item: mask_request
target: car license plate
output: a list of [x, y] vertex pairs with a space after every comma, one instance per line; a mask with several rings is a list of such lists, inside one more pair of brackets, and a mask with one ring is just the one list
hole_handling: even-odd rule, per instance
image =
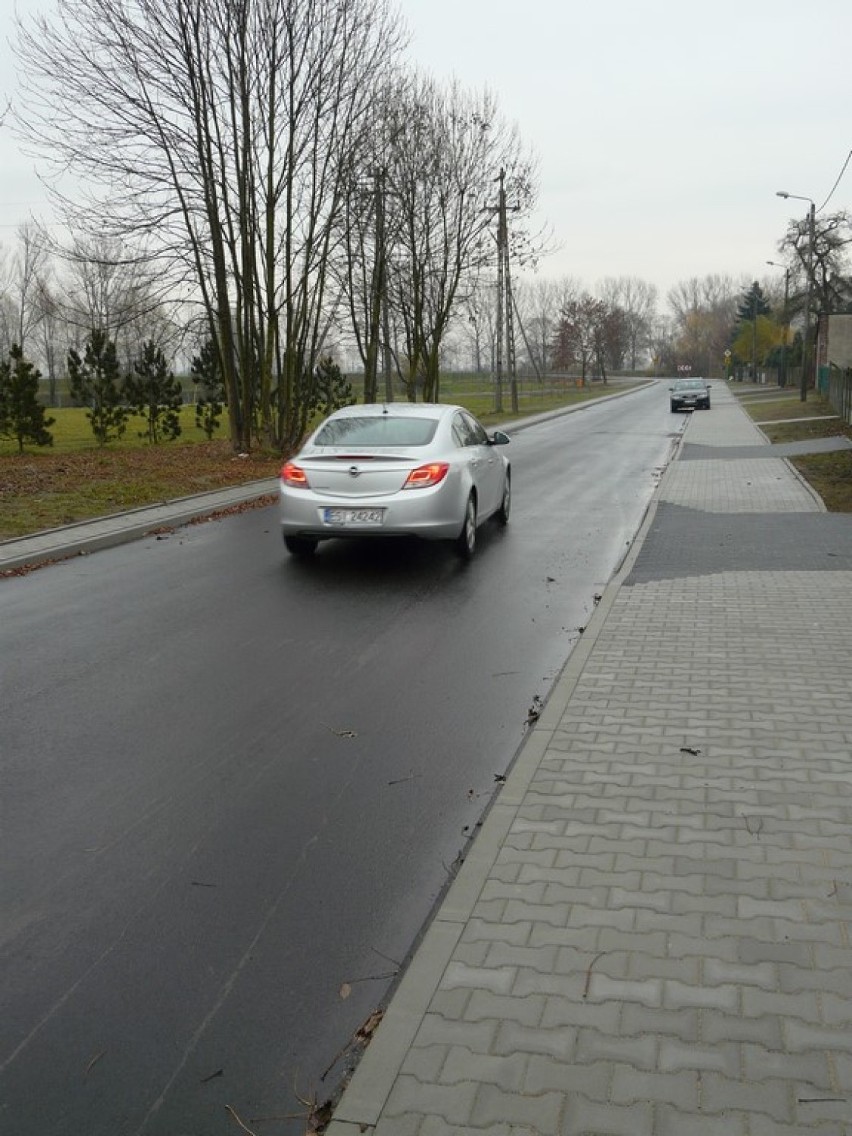
[[323, 513], [324, 523], [337, 526], [350, 527], [382, 525], [384, 510], [380, 508], [324, 508]]

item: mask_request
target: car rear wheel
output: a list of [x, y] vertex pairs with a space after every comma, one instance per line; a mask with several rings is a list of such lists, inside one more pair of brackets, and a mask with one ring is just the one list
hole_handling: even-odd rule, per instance
[[472, 493], [468, 498], [463, 525], [460, 533], [455, 542], [455, 550], [461, 558], [466, 561], [471, 560], [474, 554], [476, 545], [476, 529], [477, 515], [475, 498]]
[[284, 535], [284, 543], [287, 550], [291, 555], [299, 557], [309, 557], [313, 555], [318, 545], [318, 541], [312, 538], [289, 535]]
[[506, 525], [509, 519], [511, 507], [511, 476], [507, 474], [505, 479], [503, 493], [501, 503], [497, 513], [497, 520], [502, 525]]

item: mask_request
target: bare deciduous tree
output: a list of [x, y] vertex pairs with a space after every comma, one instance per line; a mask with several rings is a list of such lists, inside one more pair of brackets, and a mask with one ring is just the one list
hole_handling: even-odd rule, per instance
[[232, 440], [236, 448], [249, 449], [255, 427], [275, 446], [292, 444], [304, 428], [314, 368], [329, 326], [329, 266], [336, 249], [337, 220], [375, 85], [400, 47], [401, 33], [385, 0], [129, 0], [62, 0], [56, 18], [39, 17], [20, 27], [18, 47], [29, 81], [18, 125], [33, 147], [80, 178], [88, 194], [71, 212], [78, 228], [136, 242], [176, 286], [188, 286], [204, 306], [226, 388]]
[[542, 375], [553, 370], [562, 370], [573, 362], [558, 344], [563, 313], [573, 308], [586, 293], [579, 278], [567, 274], [557, 279], [547, 278], [537, 278], [531, 281], [523, 280], [515, 295], [525, 327], [527, 338], [536, 369]]
[[58, 298], [64, 320], [77, 344], [94, 330], [103, 332], [117, 344], [126, 369], [144, 342], [150, 338], [162, 338], [156, 332], [163, 321], [166, 292], [152, 270], [152, 264], [145, 256], [133, 256], [127, 245], [114, 237], [77, 237], [67, 249], [57, 251], [63, 262], [63, 289]]
[[636, 370], [641, 355], [647, 350], [655, 316], [657, 300], [657, 290], [655, 286], [637, 277], [622, 276], [603, 280], [598, 288], [598, 294], [610, 307], [616, 307], [622, 311], [624, 318], [624, 327], [628, 342], [629, 362], [631, 370]]
[[578, 297], [569, 299], [562, 305], [553, 348], [554, 365], [562, 369], [579, 365], [582, 382], [584, 386], [593, 363], [602, 364], [602, 355], [606, 332], [605, 325], [609, 312], [606, 304], [584, 292]]
[[848, 303], [849, 286], [846, 277], [849, 264], [849, 248], [852, 243], [852, 219], [845, 210], [815, 217], [812, 246], [809, 219], [793, 219], [789, 222], [787, 232], [778, 246], [780, 252], [790, 259], [793, 269], [789, 301], [790, 311], [804, 310], [808, 288], [808, 271], [810, 271], [817, 310], [828, 312], [840, 310]]
[[61, 319], [61, 310], [53, 260], [43, 266], [37, 277], [34, 301], [38, 311], [38, 323], [36, 335], [37, 351], [41, 356], [46, 370], [48, 382], [48, 394], [50, 405], [57, 405], [57, 387], [59, 362], [63, 349], [60, 339], [61, 329], [64, 325]]
[[23, 223], [17, 230], [17, 243], [14, 249], [5, 253], [0, 266], [0, 276], [2, 280], [3, 328], [2, 335], [8, 346], [15, 342], [22, 350], [27, 349], [41, 318], [38, 302], [39, 280], [46, 273], [50, 255], [44, 234], [32, 223]]
[[667, 298], [673, 321], [671, 346], [674, 356], [666, 361], [668, 365], [687, 364], [697, 373], [711, 374], [713, 365], [719, 365], [730, 340], [740, 296], [747, 284], [742, 280], [736, 281], [729, 276], [712, 274], [701, 278], [694, 277], [681, 281], [669, 291]]
[[537, 194], [533, 161], [523, 155], [517, 133], [501, 120], [494, 97], [489, 92], [469, 93], [455, 83], [443, 90], [429, 78], [415, 78], [402, 87], [389, 109], [388, 135], [392, 139], [387, 162], [387, 211], [394, 240], [387, 263], [388, 296], [405, 330], [405, 360], [400, 372], [412, 400], [419, 394], [428, 402], [439, 398], [439, 364], [443, 342], [454, 314], [462, 310], [475, 289], [478, 275], [496, 263], [495, 227], [496, 181], [500, 169], [505, 168], [507, 193], [519, 222], [530, 212]]

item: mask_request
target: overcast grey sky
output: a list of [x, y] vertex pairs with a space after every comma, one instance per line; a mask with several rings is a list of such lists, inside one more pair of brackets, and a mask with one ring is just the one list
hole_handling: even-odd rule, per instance
[[[807, 213], [808, 204], [776, 198], [779, 189], [813, 198], [819, 207], [828, 196], [852, 147], [852, 3], [848, 0], [715, 0], [699, 4], [683, 0], [608, 0], [607, 4], [561, 0], [397, 0], [411, 35], [409, 57], [426, 72], [476, 88], [489, 87], [540, 161], [541, 219], [548, 221], [561, 248], [539, 270], [544, 276], [578, 276], [590, 290], [606, 276], [635, 275], [655, 283], [663, 294], [680, 280], [714, 272], [759, 279], [773, 272], [764, 261], [774, 259], [789, 216]], [[10, 244], [19, 221], [42, 209], [44, 196], [32, 168], [5, 128], [0, 131], [0, 242]], [[0, 91], [15, 97], [14, 63], [7, 44], [14, 23], [11, 0], [0, 0]], [[852, 208], [852, 163], [827, 209]], [[51, 9], [50, 0], [16, 0], [18, 10]]]
[[[852, 4], [847, 0], [707, 0], [609, 0], [605, 3], [532, 0], [400, 0], [412, 35], [411, 54], [427, 71], [495, 89], [504, 112], [540, 156], [542, 214], [550, 220], [562, 247], [540, 270], [547, 275], [577, 275], [591, 288], [605, 276], [636, 275], [656, 283], [662, 293], [681, 279], [715, 273], [764, 277], [790, 216], [808, 211], [807, 202], [784, 201], [774, 195], [778, 189], [814, 198], [818, 207], [827, 197], [852, 146]], [[827, 208], [852, 207], [852, 167]]]

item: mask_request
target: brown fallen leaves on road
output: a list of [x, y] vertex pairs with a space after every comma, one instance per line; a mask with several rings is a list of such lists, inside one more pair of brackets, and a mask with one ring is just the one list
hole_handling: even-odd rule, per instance
[[51, 559], [42, 561], [35, 563], [20, 565], [14, 568], [4, 569], [0, 574], [0, 578], [22, 577], [31, 573], [40, 568], [53, 564], [60, 563], [56, 557]]
[[[304, 1119], [307, 1126], [302, 1136], [323, 1136], [332, 1118], [333, 1105], [330, 1099], [320, 1103], [316, 1098], [310, 1099], [304, 1098], [294, 1091], [296, 1098], [305, 1108], [305, 1112], [281, 1114], [273, 1116], [265, 1116], [252, 1119], [252, 1123], [258, 1124], [273, 1121], [282, 1121], [298, 1119]], [[245, 1122], [231, 1105], [226, 1105], [225, 1109], [241, 1130], [247, 1136], [259, 1136], [259, 1134]]]
[[529, 727], [535, 723], [540, 718], [543, 708], [543, 702], [540, 696], [534, 694], [531, 706], [528, 710], [524, 726]]
[[212, 511], [191, 519], [187, 524], [192, 525], [197, 525], [219, 520], [232, 516], [258, 509], [265, 508], [275, 503], [278, 499], [278, 494], [267, 494]]
[[363, 1046], [369, 1043], [382, 1020], [384, 1016], [384, 1011], [376, 1010], [369, 1015], [369, 1016], [356, 1032], [353, 1039], [359, 1044]]
[[356, 1046], [366, 1047], [369, 1043], [382, 1020], [384, 1016], [384, 1010], [377, 1010], [372, 1012], [352, 1036], [345, 1046], [340, 1050], [331, 1063], [321, 1076], [320, 1080], [324, 1081], [335, 1064]]
[[331, 1101], [326, 1101], [321, 1104], [315, 1104], [311, 1110], [308, 1117], [308, 1126], [304, 1136], [321, 1136], [325, 1131], [332, 1118], [332, 1114], [333, 1110]]

